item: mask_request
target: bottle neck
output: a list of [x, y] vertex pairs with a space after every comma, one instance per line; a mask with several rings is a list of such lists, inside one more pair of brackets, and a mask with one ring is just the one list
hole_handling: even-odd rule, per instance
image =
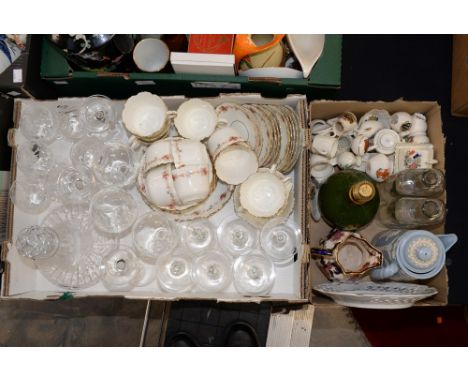
[[372, 200], [375, 196], [376, 191], [375, 186], [371, 183], [367, 181], [363, 181], [352, 185], [349, 191], [349, 198], [353, 203], [358, 205], [362, 205]]

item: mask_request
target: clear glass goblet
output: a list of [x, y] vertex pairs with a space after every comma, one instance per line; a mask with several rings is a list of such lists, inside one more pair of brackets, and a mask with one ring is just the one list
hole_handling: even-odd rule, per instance
[[21, 116], [20, 131], [27, 140], [36, 142], [49, 143], [55, 140], [57, 136], [57, 122], [55, 117], [51, 110], [44, 105], [37, 103], [28, 103], [23, 106]]
[[106, 185], [112, 185], [122, 187], [129, 186], [135, 182], [137, 173], [137, 160], [133, 151], [128, 145], [122, 143], [114, 142], [112, 143], [106, 143], [97, 154], [95, 163], [94, 164], [94, 174], [99, 181]]
[[215, 226], [206, 219], [197, 219], [197, 220], [185, 222], [180, 226], [180, 235], [182, 244], [194, 255], [200, 255], [212, 249], [216, 244], [216, 235]]
[[217, 231], [219, 244], [223, 250], [234, 256], [242, 255], [249, 252], [257, 245], [258, 239], [258, 231], [256, 228], [240, 218], [229, 217], [222, 222]]
[[192, 258], [181, 251], [177, 251], [174, 253], [158, 257], [156, 262], [157, 270], [157, 277], [160, 288], [164, 291], [169, 292], [187, 292], [191, 290], [194, 284], [192, 276], [193, 265]]
[[142, 275], [142, 266], [141, 262], [130, 247], [124, 246], [121, 245], [117, 250], [112, 252], [104, 259], [103, 263], [105, 270], [102, 280], [104, 286], [111, 291], [129, 291], [137, 284]]
[[18, 253], [22, 256], [29, 259], [36, 260], [46, 259], [55, 255], [59, 247], [59, 239], [57, 234], [53, 229], [37, 225], [33, 225], [25, 228], [19, 232], [15, 244]]
[[113, 127], [115, 120], [115, 112], [111, 101], [108, 97], [100, 95], [94, 95], [87, 98], [84, 102], [82, 108], [82, 116], [89, 134], [96, 135], [102, 134]]
[[273, 287], [275, 279], [275, 268], [273, 262], [261, 250], [255, 250], [250, 253], [239, 257], [234, 262], [234, 271], [233, 275], [235, 288], [241, 295], [268, 295]]
[[206, 292], [220, 292], [226, 289], [232, 281], [232, 269], [233, 263], [232, 258], [217, 251], [211, 251], [195, 259], [194, 262], [194, 267], [193, 276], [199, 289]]
[[102, 149], [103, 143], [96, 139], [91, 137], [86, 137], [74, 143], [70, 150], [70, 158], [72, 165], [76, 168], [82, 168], [93, 169], [97, 160], [99, 153]]
[[95, 227], [105, 233], [117, 235], [122, 234], [129, 229], [134, 223], [138, 214], [137, 204], [131, 194], [126, 191], [116, 187], [107, 187], [96, 193], [92, 198], [90, 206], [91, 214]]
[[81, 139], [86, 136], [87, 132], [82, 116], [81, 109], [80, 105], [73, 105], [64, 103], [57, 106], [57, 114], [58, 128], [63, 137], [71, 141], [75, 141]]
[[137, 254], [145, 261], [154, 262], [159, 256], [163, 256], [172, 252], [178, 244], [178, 234], [176, 225], [166, 217], [160, 213], [155, 211], [150, 211], [141, 216], [134, 225], [132, 231], [132, 236], [134, 245], [137, 250]]
[[56, 194], [57, 199], [65, 205], [76, 204], [88, 204], [96, 189], [95, 182], [90, 172], [84, 169], [80, 170], [70, 167], [63, 169], [58, 176]]
[[9, 196], [15, 207], [18, 208], [24, 212], [30, 214], [39, 214], [45, 211], [49, 206], [51, 202], [51, 192], [49, 188], [46, 184], [37, 182], [32, 183], [24, 182], [14, 181], [10, 187]]
[[277, 266], [290, 264], [294, 260], [294, 256], [296, 255], [298, 246], [300, 245], [300, 233], [299, 229], [291, 227], [287, 222], [287, 219], [275, 218], [266, 223], [262, 229], [260, 235], [260, 242], [261, 246], [265, 252]]
[[44, 144], [36, 142], [29, 142], [20, 145], [17, 150], [17, 165], [24, 174], [29, 177], [40, 177], [48, 174], [55, 164], [55, 159], [51, 150]]

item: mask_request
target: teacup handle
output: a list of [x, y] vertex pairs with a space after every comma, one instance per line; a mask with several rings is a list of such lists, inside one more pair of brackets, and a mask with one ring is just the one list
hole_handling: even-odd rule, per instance
[[332, 256], [333, 254], [332, 250], [316, 247], [312, 247], [311, 249], [310, 247], [310, 254], [313, 256], [320, 256], [318, 257], [325, 256]]
[[228, 121], [224, 119], [218, 119], [216, 125], [216, 127], [215, 128], [228, 126]]

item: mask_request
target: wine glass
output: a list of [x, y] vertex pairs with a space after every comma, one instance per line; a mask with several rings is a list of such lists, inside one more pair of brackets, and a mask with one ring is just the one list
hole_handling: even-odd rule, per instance
[[194, 255], [199, 255], [204, 253], [213, 248], [216, 244], [216, 234], [214, 226], [210, 223], [208, 219], [197, 219], [197, 220], [185, 222], [180, 226], [180, 235], [182, 244]]
[[121, 245], [117, 250], [111, 253], [104, 259], [103, 264], [105, 270], [102, 280], [104, 286], [111, 291], [128, 291], [132, 289], [141, 277], [142, 273], [142, 264], [130, 247]]
[[106, 143], [97, 154], [95, 163], [94, 164], [94, 173], [97, 179], [102, 183], [106, 185], [113, 185], [121, 187], [124, 187], [134, 183], [137, 175], [137, 160], [134, 152], [128, 145], [116, 142]]
[[159, 256], [163, 256], [172, 252], [178, 244], [178, 235], [177, 228], [173, 222], [159, 212], [154, 211], [150, 211], [140, 217], [133, 226], [132, 232], [133, 242], [139, 256], [145, 261], [153, 262]]
[[82, 168], [93, 169], [98, 157], [99, 153], [102, 149], [102, 142], [92, 137], [86, 137], [74, 143], [70, 150], [70, 158], [72, 165], [76, 168]]
[[237, 258], [234, 263], [234, 271], [233, 275], [235, 288], [241, 295], [268, 295], [272, 288], [275, 280], [275, 268], [273, 262], [260, 250], [255, 250], [250, 253]]
[[192, 258], [188, 256], [182, 251], [179, 250], [172, 254], [169, 254], [159, 257], [156, 262], [157, 272], [157, 277], [160, 288], [164, 291], [169, 292], [185, 292], [190, 291], [193, 286], [192, 272], [193, 268]]
[[31, 177], [41, 177], [49, 173], [53, 167], [55, 162], [54, 156], [51, 150], [44, 144], [36, 142], [29, 142], [20, 145], [17, 150], [17, 165], [26, 176]]
[[86, 135], [87, 131], [84, 122], [82, 118], [81, 107], [78, 105], [64, 104], [64, 103], [57, 106], [57, 116], [58, 126], [59, 130], [63, 136], [67, 139], [71, 141], [75, 141], [81, 139]]
[[94, 95], [87, 98], [84, 102], [82, 108], [82, 116], [89, 134], [98, 136], [104, 133], [113, 127], [115, 120], [115, 112], [111, 101], [108, 97], [101, 95]]
[[107, 187], [96, 193], [91, 200], [90, 210], [94, 225], [97, 229], [108, 234], [112, 234], [117, 235], [122, 234], [130, 228], [136, 220], [138, 213], [137, 204], [131, 194], [124, 190], [114, 187]]
[[15, 207], [16, 207], [26, 213], [33, 214], [39, 214], [45, 211], [49, 206], [51, 202], [51, 192], [49, 188], [45, 183], [35, 182], [24, 182], [14, 181], [11, 186], [9, 192], [9, 196]]
[[140, 265], [141, 263], [140, 272], [140, 277], [133, 281], [133, 285], [136, 287], [142, 287], [146, 286], [150, 284], [154, 281], [156, 280], [157, 274], [158, 269], [155, 262], [151, 262], [142, 261], [140, 258]]
[[218, 251], [211, 251], [195, 259], [194, 262], [194, 267], [193, 276], [197, 285], [202, 291], [209, 292], [220, 292], [226, 289], [232, 281], [232, 266], [233, 262], [231, 257], [229, 257]]
[[22, 256], [29, 259], [36, 260], [46, 259], [55, 255], [59, 247], [59, 239], [57, 234], [53, 229], [37, 225], [33, 225], [25, 228], [19, 232], [15, 244], [18, 253]]
[[95, 183], [91, 174], [84, 169], [80, 170], [70, 167], [63, 169], [59, 174], [56, 186], [56, 197], [65, 205], [72, 204], [89, 203], [90, 200], [95, 190]]
[[296, 229], [287, 224], [287, 219], [281, 218], [275, 218], [266, 223], [262, 229], [260, 235], [260, 245], [276, 265], [285, 265], [291, 263], [293, 260], [300, 242], [300, 232], [296, 227]]
[[21, 115], [20, 131], [27, 140], [36, 142], [49, 143], [56, 139], [57, 135], [57, 122], [53, 113], [45, 106], [39, 103], [25, 103]]
[[242, 255], [249, 252], [257, 245], [258, 239], [258, 230], [253, 226], [241, 219], [232, 216], [225, 219], [218, 228], [217, 232], [219, 243], [222, 249], [234, 256]]

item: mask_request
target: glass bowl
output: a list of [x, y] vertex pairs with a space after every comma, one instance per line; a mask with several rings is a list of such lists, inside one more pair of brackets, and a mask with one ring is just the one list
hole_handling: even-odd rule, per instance
[[39, 260], [35, 262], [43, 276], [52, 283], [60, 287], [73, 290], [91, 287], [99, 282], [103, 275], [102, 259], [118, 247], [118, 240], [101, 234], [93, 227], [92, 218], [87, 208], [81, 207], [69, 208], [62, 206], [51, 211], [42, 222], [42, 226], [49, 228], [56, 232], [59, 240], [59, 247], [55, 255], [46, 260]]
[[236, 290], [243, 295], [268, 295], [271, 290], [272, 290], [276, 276], [273, 262], [261, 250], [255, 250], [248, 254], [239, 257], [235, 260], [233, 277]]
[[105, 233], [118, 235], [122, 234], [132, 226], [138, 215], [138, 210], [136, 202], [130, 193], [116, 187], [108, 187], [103, 189], [94, 195], [91, 201], [90, 210], [94, 226], [99, 230]]
[[29, 259], [36, 260], [46, 259], [55, 255], [59, 247], [59, 239], [57, 233], [53, 230], [51, 228], [35, 225], [27, 227], [20, 231], [15, 242], [15, 246], [19, 254], [24, 257]]
[[76, 168], [82, 168], [93, 169], [97, 160], [99, 152], [102, 150], [103, 143], [95, 138], [90, 137], [86, 137], [74, 143], [70, 150], [70, 158], [72, 165]]
[[22, 109], [21, 118], [20, 131], [27, 140], [44, 143], [49, 143], [55, 140], [57, 136], [57, 122], [54, 113], [45, 106], [38, 103], [26, 103]]
[[188, 256], [182, 251], [176, 251], [175, 253], [162, 256], [159, 257], [156, 262], [157, 272], [157, 277], [160, 288], [164, 291], [169, 292], [187, 292], [191, 290], [194, 284], [192, 276], [193, 265], [192, 258]]
[[217, 251], [211, 251], [195, 259], [194, 262], [194, 267], [193, 276], [197, 287], [204, 292], [220, 292], [226, 289], [232, 281], [232, 269], [233, 263], [232, 258]]
[[242, 255], [249, 252], [254, 248], [255, 248], [258, 242], [258, 231], [255, 227], [243, 220], [234, 216], [232, 216], [227, 218], [222, 222], [217, 231], [218, 239], [221, 248], [228, 253], [234, 256]]
[[178, 234], [176, 225], [166, 217], [160, 213], [155, 211], [150, 211], [141, 216], [136, 222], [133, 227], [132, 232], [133, 243], [139, 256], [145, 261], [154, 262], [157, 257], [169, 254], [174, 250], [178, 243]]
[[55, 159], [51, 150], [44, 144], [36, 142], [30, 142], [19, 145], [17, 152], [17, 164], [21, 171], [27, 176], [32, 178], [35, 177], [39, 177], [49, 174], [55, 163]]

